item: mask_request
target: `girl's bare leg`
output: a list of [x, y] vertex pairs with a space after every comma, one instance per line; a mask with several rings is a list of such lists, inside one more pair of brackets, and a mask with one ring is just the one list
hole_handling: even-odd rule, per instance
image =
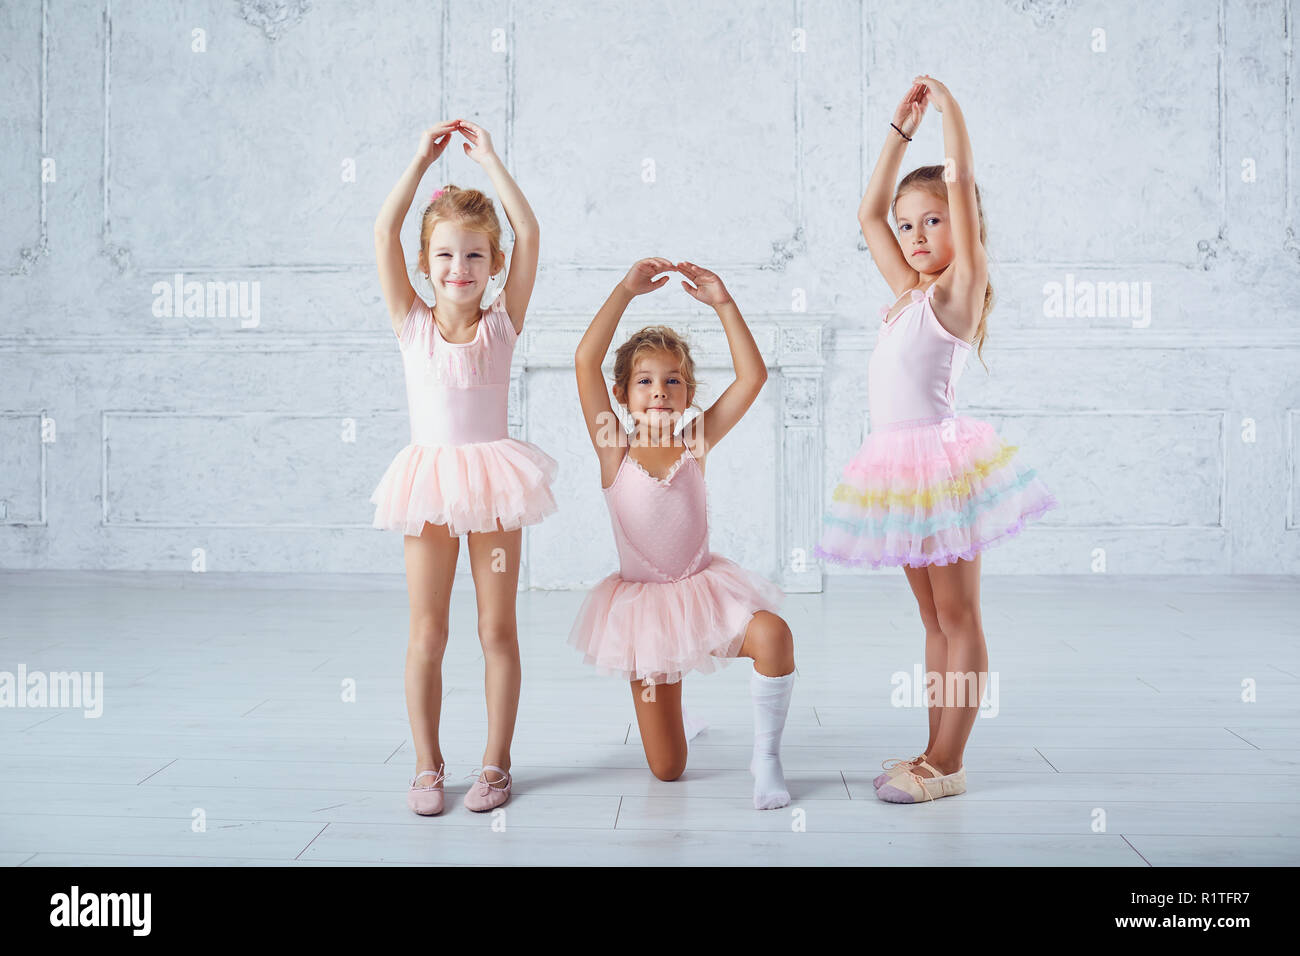
[[[483, 766], [493, 765], [508, 772], [511, 765], [510, 751], [517, 715], [521, 683], [521, 674], [516, 615], [516, 602], [521, 549], [522, 529], [469, 534], [469, 553], [476, 592], [479, 636], [485, 660], [485, 691], [488, 719], [488, 738], [483, 757]], [[482, 779], [494, 784], [506, 778], [494, 771], [487, 771]]]
[[[933, 749], [928, 752], [928, 762], [944, 774], [953, 773], [962, 767], [965, 746], [979, 712], [979, 705], [987, 685], [988, 665], [987, 650], [979, 606], [980, 558], [978, 553], [973, 560], [958, 560], [955, 564], [928, 567], [938, 620], [947, 639], [948, 655], [942, 672], [944, 679], [940, 727]], [[928, 771], [916, 767], [921, 776], [932, 776]]]
[[[925, 633], [925, 671], [927, 675], [934, 673], [942, 675], [947, 667], [948, 641], [940, 626], [927, 567], [916, 568], [904, 565], [903, 569], [917, 602]], [[923, 754], [931, 754], [936, 747], [943, 710], [938, 706], [942, 698], [936, 698], [931, 706], [927, 707], [929, 735]]]
[[[448, 638], [450, 598], [459, 548], [459, 539], [449, 535], [446, 525], [434, 525], [426, 522], [420, 536], [404, 535], [404, 549], [410, 610], [410, 627], [404, 674], [406, 700], [416, 755], [416, 772], [435, 770], [444, 763], [439, 740], [440, 707], [443, 693], [441, 668]], [[419, 785], [428, 786], [430, 778], [424, 778]]]
[[666, 684], [644, 685], [642, 681], [632, 680], [630, 684], [634, 700], [639, 730], [648, 765], [652, 773], [661, 780], [670, 781], [679, 778], [686, 768], [688, 749], [683, 723], [681, 701], [682, 681]]

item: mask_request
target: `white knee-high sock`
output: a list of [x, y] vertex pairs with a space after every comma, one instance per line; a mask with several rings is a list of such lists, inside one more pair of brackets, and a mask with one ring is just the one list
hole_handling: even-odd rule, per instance
[[787, 715], [793, 687], [794, 673], [778, 677], [769, 677], [761, 674], [755, 669], [751, 676], [751, 693], [754, 705], [754, 744], [750, 768], [754, 778], [754, 805], [757, 810], [785, 807], [790, 801], [779, 756], [781, 738]]

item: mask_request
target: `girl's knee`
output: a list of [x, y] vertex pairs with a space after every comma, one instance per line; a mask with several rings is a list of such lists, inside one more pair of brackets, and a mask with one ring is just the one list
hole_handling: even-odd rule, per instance
[[448, 629], [446, 625], [432, 620], [425, 620], [412, 623], [409, 641], [409, 652], [430, 661], [440, 661], [445, 653], [448, 641]]
[[792, 642], [792, 634], [788, 625], [783, 618], [769, 611], [756, 611], [751, 619], [750, 633], [755, 639], [769, 643], [777, 643]]
[[753, 652], [751, 656], [756, 660], [761, 657], [768, 660], [788, 662], [793, 666], [794, 645], [792, 632], [787, 623], [783, 618], [770, 612], [763, 611], [755, 614], [746, 635], [746, 646]]
[[940, 606], [937, 613], [939, 629], [950, 640], [974, 639], [982, 635], [982, 627], [978, 610], [968, 606]]
[[677, 779], [683, 774], [686, 767], [687, 759], [687, 754], [658, 754], [653, 756], [647, 755], [648, 764], [652, 773], [659, 779], [665, 781], [672, 781]]
[[517, 628], [513, 622], [491, 621], [480, 620], [478, 631], [481, 645], [485, 653], [517, 653], [518, 647]]
[[928, 606], [922, 605], [918, 605], [920, 614], [924, 628], [927, 634], [937, 633], [941, 635], [943, 631], [937, 611], [932, 603]]

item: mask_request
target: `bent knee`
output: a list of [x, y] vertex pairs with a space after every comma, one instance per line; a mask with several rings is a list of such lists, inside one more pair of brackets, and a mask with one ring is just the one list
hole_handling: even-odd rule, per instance
[[762, 611], [755, 614], [746, 636], [746, 642], [754, 652], [753, 657], [758, 658], [788, 660], [793, 663], [793, 634], [786, 621], [781, 617], [770, 612]]
[[747, 636], [769, 648], [785, 646], [793, 647], [793, 638], [791, 630], [783, 618], [771, 612], [765, 611], [758, 611], [753, 616]]
[[667, 755], [648, 758], [649, 767], [654, 776], [663, 781], [673, 781], [679, 778], [685, 771], [687, 760], [686, 755]]

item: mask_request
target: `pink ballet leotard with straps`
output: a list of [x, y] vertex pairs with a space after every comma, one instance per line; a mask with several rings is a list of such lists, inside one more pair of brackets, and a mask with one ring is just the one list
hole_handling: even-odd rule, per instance
[[[882, 321], [868, 367], [868, 397], [871, 429], [905, 421], [928, 421], [954, 415], [956, 386], [972, 346], [953, 335], [942, 326], [932, 309], [933, 284], [925, 291], [910, 289], [910, 300], [892, 320]], [[889, 306], [881, 308], [882, 319], [887, 319]]]
[[778, 611], [785, 594], [774, 584], [709, 549], [706, 488], [702, 468], [686, 447], [666, 477], [655, 479], [625, 451], [613, 483], [603, 490], [619, 558], [619, 570], [598, 583], [586, 597], [568, 639], [598, 671], [648, 683], [675, 683], [688, 671], [712, 672], [738, 654], [751, 616], [759, 610]]

